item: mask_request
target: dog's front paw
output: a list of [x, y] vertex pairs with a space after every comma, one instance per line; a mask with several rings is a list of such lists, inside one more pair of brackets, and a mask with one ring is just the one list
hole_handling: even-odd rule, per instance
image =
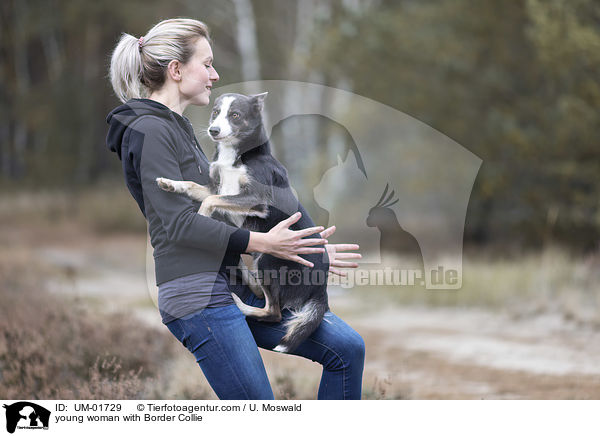
[[208, 196], [203, 200], [198, 212], [201, 215], [209, 217], [211, 216], [215, 209], [215, 202], [216, 196]]
[[199, 209], [198, 214], [209, 217], [211, 216], [213, 212], [213, 208], [208, 204], [205, 204], [204, 201]]
[[175, 192], [175, 188], [174, 183], [172, 180], [160, 177], [156, 179], [156, 181], [159, 187], [164, 190], [170, 192]]

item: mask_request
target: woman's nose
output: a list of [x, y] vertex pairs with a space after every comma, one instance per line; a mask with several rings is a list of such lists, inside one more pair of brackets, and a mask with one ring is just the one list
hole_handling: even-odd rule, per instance
[[219, 76], [216, 70], [213, 66], [212, 70], [212, 74], [209, 77], [210, 80], [214, 82], [218, 81], [219, 80]]

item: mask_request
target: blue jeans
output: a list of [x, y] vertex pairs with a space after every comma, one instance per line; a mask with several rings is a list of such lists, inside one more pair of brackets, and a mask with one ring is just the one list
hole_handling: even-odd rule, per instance
[[[284, 323], [292, 314], [284, 309], [282, 321], [277, 323], [260, 322], [244, 316], [235, 304], [222, 307], [209, 308], [170, 322], [166, 325], [176, 338], [193, 354], [212, 388], [220, 399], [244, 399], [265, 400], [274, 399], [272, 390], [257, 346], [269, 350], [274, 348], [285, 333]], [[321, 324], [313, 334], [292, 353], [323, 364], [323, 371], [318, 392], [318, 399], [360, 399], [365, 351], [364, 342], [360, 335], [333, 313], [327, 312]], [[265, 302], [257, 298], [250, 292], [246, 292], [243, 299], [248, 304], [261, 307]]]

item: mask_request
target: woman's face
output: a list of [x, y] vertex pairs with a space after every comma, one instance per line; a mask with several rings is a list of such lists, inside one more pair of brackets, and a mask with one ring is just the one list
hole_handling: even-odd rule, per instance
[[191, 59], [185, 64], [180, 67], [181, 75], [181, 80], [179, 83], [179, 90], [182, 98], [190, 104], [203, 106], [208, 104], [213, 83], [219, 80], [219, 76], [212, 65], [213, 59], [213, 55], [210, 45], [206, 39], [202, 37], [195, 43], [195, 51]]

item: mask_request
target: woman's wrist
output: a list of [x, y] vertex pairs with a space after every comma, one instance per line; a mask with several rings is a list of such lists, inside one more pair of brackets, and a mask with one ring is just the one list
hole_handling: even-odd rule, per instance
[[268, 237], [266, 233], [256, 232], [252, 231], [251, 230], [246, 252], [251, 252], [270, 253], [270, 246]]

